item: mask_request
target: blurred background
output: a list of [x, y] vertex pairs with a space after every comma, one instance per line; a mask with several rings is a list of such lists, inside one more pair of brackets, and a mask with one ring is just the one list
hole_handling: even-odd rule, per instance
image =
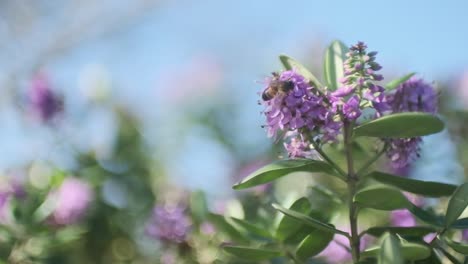
[[[464, 172], [468, 167], [467, 128], [468, 114], [468, 28], [467, 3], [463, 1], [344, 1], [195, 1], [137, 0], [89, 1], [9, 0], [0, 2], [0, 172], [3, 186], [0, 199], [3, 243], [0, 254], [5, 263], [209, 263], [224, 261], [218, 245], [226, 238], [215, 234], [214, 213], [249, 219], [268, 214], [258, 209], [270, 203], [272, 199], [284, 201], [306, 192], [303, 181], [310, 181], [307, 175], [253, 190], [234, 193], [231, 185], [258, 167], [283, 155], [282, 146], [267, 138], [262, 125], [264, 121], [258, 101], [264, 78], [272, 71], [282, 69], [276, 56], [286, 54], [298, 59], [320, 76], [324, 49], [333, 39], [339, 39], [350, 45], [360, 40], [365, 41], [371, 50], [376, 50], [387, 81], [411, 71], [430, 82], [434, 82], [440, 92], [442, 117], [448, 122], [448, 131], [427, 138], [422, 151], [422, 158], [409, 170], [412, 177], [455, 183], [464, 182]], [[240, 201], [251, 201], [248, 208], [242, 207]]]

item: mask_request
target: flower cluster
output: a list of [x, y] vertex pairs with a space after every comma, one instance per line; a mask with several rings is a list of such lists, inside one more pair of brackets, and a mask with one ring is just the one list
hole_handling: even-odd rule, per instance
[[[412, 78], [399, 86], [394, 93], [387, 95], [387, 100], [391, 107], [393, 113], [408, 112], [424, 112], [432, 114], [435, 114], [437, 110], [437, 95], [433, 86], [420, 79]], [[413, 137], [415, 138], [391, 139], [386, 140], [389, 146], [386, 154], [389, 158], [393, 167], [397, 169], [406, 167], [419, 156], [420, 149], [420, 145], [422, 141], [421, 137]]]
[[34, 115], [38, 117], [38, 119], [44, 122], [49, 122], [55, 118], [63, 109], [63, 101], [61, 97], [53, 92], [50, 87], [50, 83], [45, 74], [39, 72], [33, 79], [28, 93], [29, 103], [32, 111]]
[[54, 190], [49, 194], [48, 199], [54, 203], [55, 207], [53, 212], [49, 219], [51, 223], [60, 226], [74, 224], [81, 220], [87, 211], [94, 196], [94, 193], [90, 185], [86, 182], [77, 178], [69, 177], [64, 180], [58, 189]]
[[[282, 131], [285, 135], [289, 132], [298, 132], [302, 135], [306, 135], [304, 139], [320, 138], [322, 142], [333, 141], [340, 132], [341, 124], [334, 119], [336, 113], [332, 107], [330, 107], [331, 97], [319, 92], [317, 89], [309, 84], [308, 80], [294, 70], [288, 70], [275, 75], [268, 80], [264, 92], [268, 96], [263, 96], [265, 108], [264, 114], [266, 115], [268, 137], [277, 137]], [[297, 138], [292, 140], [294, 145], [286, 148], [293, 150], [300, 148], [304, 148], [307, 144], [304, 140]], [[290, 152], [290, 156], [295, 157], [303, 156], [300, 154]]]
[[[418, 79], [413, 78], [403, 83], [393, 92], [389, 93], [378, 82], [383, 80], [383, 76], [377, 73], [382, 67], [376, 60], [377, 52], [368, 52], [367, 47], [363, 42], [359, 42], [355, 45], [351, 46], [346, 54], [347, 59], [343, 62], [344, 77], [340, 80], [342, 85], [332, 92], [322, 87], [315, 87], [294, 69], [272, 74], [274, 75], [267, 80], [262, 96], [265, 107], [266, 124], [268, 136], [279, 138], [279, 134], [286, 139], [284, 145], [290, 158], [312, 158], [315, 153], [313, 145], [335, 141], [340, 133], [343, 125], [358, 123], [361, 116], [365, 110], [372, 109], [370, 118], [377, 118], [390, 113], [409, 112], [417, 111], [435, 114], [437, 109], [437, 96], [432, 86]], [[383, 139], [387, 144], [387, 154], [394, 168], [405, 168], [412, 161], [419, 157], [421, 138], [389, 139]]]
[[[345, 77], [340, 81], [344, 85], [331, 94], [341, 100], [336, 100], [335, 105], [342, 105], [343, 115], [349, 120], [356, 120], [361, 114], [360, 106], [369, 106], [375, 108], [377, 117], [383, 115], [389, 108], [386, 99], [383, 87], [376, 84], [373, 82], [383, 80], [383, 76], [377, 73], [382, 67], [375, 61], [377, 52], [366, 52], [367, 47], [363, 42], [359, 42], [355, 45], [350, 47], [350, 51], [346, 54], [347, 58], [343, 65]], [[345, 103], [343, 97], [351, 96]]]
[[153, 213], [149, 222], [146, 227], [146, 232], [149, 236], [165, 241], [179, 243], [185, 241], [188, 234], [191, 226], [191, 222], [185, 211], [186, 209], [185, 207], [177, 205], [176, 206], [162, 205], [158, 205], [153, 208]]

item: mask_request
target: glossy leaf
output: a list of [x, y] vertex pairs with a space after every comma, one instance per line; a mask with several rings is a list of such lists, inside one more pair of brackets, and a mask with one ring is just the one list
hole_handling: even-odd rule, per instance
[[259, 227], [246, 221], [245, 220], [231, 217], [230, 219], [238, 226], [243, 229], [247, 232], [255, 236], [268, 239], [272, 238], [272, 236], [268, 230], [264, 228]]
[[281, 251], [273, 250], [268, 250], [264, 249], [254, 248], [239, 246], [223, 246], [223, 249], [228, 253], [237, 257], [241, 259], [253, 261], [257, 261], [268, 260], [274, 258], [279, 257], [283, 255]]
[[330, 165], [322, 161], [313, 160], [307, 159], [290, 159], [288, 160], [282, 160], [274, 162], [263, 167], [257, 170], [249, 175], [240, 182], [233, 186], [234, 189], [244, 189], [271, 182], [290, 173], [300, 171], [333, 173], [333, 170]]
[[344, 235], [348, 235], [347, 233], [336, 229], [333, 225], [326, 223], [324, 223], [307, 215], [291, 210], [285, 208], [277, 204], [273, 204], [272, 206], [277, 210], [289, 217], [293, 218], [297, 220], [298, 220], [304, 224], [314, 227], [320, 230], [322, 230], [326, 232], [337, 233]]
[[344, 69], [343, 64], [346, 59], [346, 54], [349, 50], [347, 46], [343, 43], [337, 40], [332, 42], [326, 50], [325, 54], [324, 67], [324, 75], [327, 85], [330, 90], [336, 90], [340, 85], [340, 79], [344, 77]]
[[295, 69], [297, 73], [298, 73], [304, 77], [309, 81], [310, 85], [316, 87], [316, 88], [320, 88], [324, 87], [322, 85], [316, 77], [304, 66], [296, 60], [286, 55], [280, 55], [279, 58], [281, 62], [286, 70], [290, 70]]
[[443, 217], [440, 217], [432, 213], [420, 208], [415, 205], [411, 204], [407, 209], [415, 216], [420, 220], [424, 222], [433, 226], [440, 227], [444, 226], [443, 225]]
[[334, 237], [333, 233], [321, 231], [316, 229], [313, 232], [306, 236], [298, 246], [296, 250], [296, 256], [300, 259], [304, 261], [311, 257], [316, 255], [325, 249]]
[[377, 171], [375, 171], [367, 175], [378, 181], [385, 184], [391, 185], [405, 191], [426, 196], [432, 197], [451, 196], [458, 186], [455, 185], [436, 182], [416, 180]]
[[361, 136], [377, 137], [382, 138], [407, 138], [430, 135], [431, 134], [437, 133], [443, 130], [444, 126], [443, 122], [437, 117], [431, 114], [415, 112], [407, 112], [405, 113], [398, 113], [389, 115], [370, 121], [359, 126], [354, 129], [354, 136], [358, 137]]
[[445, 239], [445, 241], [447, 244], [449, 246], [454, 250], [457, 252], [465, 255], [468, 256], [468, 244], [457, 242], [453, 241], [449, 239]]
[[468, 205], [468, 183], [465, 183], [460, 186], [457, 189], [452, 196], [449, 202], [445, 218], [445, 226], [448, 227], [454, 223], [462, 213]]
[[404, 236], [417, 237], [422, 237], [430, 233], [433, 233], [437, 231], [437, 229], [433, 227], [426, 226], [404, 227], [398, 227], [387, 226], [383, 227], [372, 227], [366, 230], [365, 233], [376, 237], [380, 237], [381, 236], [386, 232], [394, 234], [397, 234], [404, 237]]
[[397, 79], [393, 80], [385, 85], [386, 90], [388, 91], [392, 90], [396, 88], [400, 85], [408, 80], [413, 76], [415, 75], [415, 72], [414, 72], [407, 74]]
[[[296, 232], [301, 228], [302, 224], [299, 220], [283, 215], [278, 225], [276, 232], [276, 238], [280, 240], [285, 240], [291, 235]], [[308, 199], [303, 197], [294, 202], [289, 209], [293, 211], [299, 212], [308, 215], [311, 210], [311, 205]]]
[[[431, 254], [431, 252], [430, 248], [424, 245], [410, 242], [400, 243], [400, 249], [401, 255], [404, 260], [414, 261], [428, 258]], [[375, 257], [374, 258], [379, 256], [381, 248], [379, 247], [373, 247], [371, 248], [366, 250], [361, 253], [361, 256], [364, 258], [371, 257]]]
[[393, 235], [391, 234], [385, 234], [382, 240], [381, 245], [381, 250], [379, 251], [378, 260], [378, 264], [403, 264], [403, 258], [401, 253], [400, 244], [399, 240]]
[[360, 206], [380, 210], [384, 210], [388, 211], [405, 208], [411, 205], [403, 194], [398, 190], [393, 188], [389, 188], [384, 186], [372, 186], [359, 191], [358, 191], [354, 197], [354, 202], [358, 203]]

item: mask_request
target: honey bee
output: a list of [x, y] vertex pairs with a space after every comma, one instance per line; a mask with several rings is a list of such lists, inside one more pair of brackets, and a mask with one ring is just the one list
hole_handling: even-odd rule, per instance
[[272, 73], [273, 77], [269, 85], [263, 92], [262, 95], [262, 99], [265, 101], [269, 101], [279, 93], [285, 93], [293, 89], [294, 88], [294, 84], [293, 82], [289, 80], [287, 81], [283, 81], [279, 80], [279, 74], [275, 72]]

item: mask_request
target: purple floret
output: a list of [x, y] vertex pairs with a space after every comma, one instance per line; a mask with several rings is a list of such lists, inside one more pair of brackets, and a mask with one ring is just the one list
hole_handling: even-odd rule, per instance
[[151, 237], [165, 241], [179, 243], [184, 242], [190, 230], [191, 226], [191, 222], [185, 211], [185, 207], [181, 206], [170, 206], [158, 205], [153, 208], [153, 213], [149, 222], [146, 227], [146, 233]]

